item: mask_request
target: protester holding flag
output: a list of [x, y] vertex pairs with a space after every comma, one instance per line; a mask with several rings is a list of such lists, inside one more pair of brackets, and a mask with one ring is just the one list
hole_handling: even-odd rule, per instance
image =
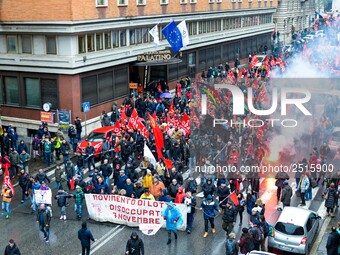
[[222, 227], [227, 233], [225, 234], [229, 235], [231, 233], [236, 222], [237, 211], [236, 210], [231, 200], [228, 200], [225, 208], [222, 220], [223, 220]]
[[12, 200], [13, 196], [13, 193], [11, 189], [10, 189], [8, 184], [4, 183], [1, 194], [2, 198], [2, 210], [4, 210], [6, 214], [6, 219], [8, 219], [10, 214], [10, 204]]

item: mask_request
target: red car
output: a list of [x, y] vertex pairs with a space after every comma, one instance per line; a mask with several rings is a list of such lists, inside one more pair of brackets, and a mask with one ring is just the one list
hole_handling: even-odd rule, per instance
[[107, 126], [105, 127], [98, 128], [90, 132], [90, 134], [78, 145], [77, 150], [77, 151], [81, 151], [84, 156], [85, 154], [85, 149], [88, 144], [90, 141], [95, 150], [95, 154], [94, 155], [95, 157], [99, 157], [102, 150], [102, 146], [105, 139], [109, 138], [110, 144], [112, 140], [112, 135], [114, 132], [114, 126]]

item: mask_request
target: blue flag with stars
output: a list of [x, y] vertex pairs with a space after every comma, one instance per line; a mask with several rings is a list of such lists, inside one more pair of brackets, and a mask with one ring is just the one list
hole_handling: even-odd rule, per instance
[[169, 23], [162, 31], [163, 34], [169, 43], [175, 53], [177, 53], [183, 46], [182, 36], [179, 29], [177, 27], [175, 22], [173, 21]]

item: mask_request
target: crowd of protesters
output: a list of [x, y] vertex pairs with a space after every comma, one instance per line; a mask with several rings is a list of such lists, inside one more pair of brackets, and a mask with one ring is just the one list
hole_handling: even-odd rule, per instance
[[[226, 233], [228, 238], [225, 244], [227, 254], [235, 254], [239, 249], [241, 254], [254, 250], [268, 251], [268, 238], [273, 230], [264, 217], [265, 206], [259, 197], [260, 177], [259, 172], [253, 172], [246, 175], [226, 175], [222, 172], [207, 173], [200, 179], [200, 186], [193, 177], [185, 181], [182, 174], [188, 169], [195, 169], [196, 165], [229, 165], [238, 168], [241, 164], [247, 166], [260, 166], [265, 158], [270, 152], [268, 142], [272, 134], [269, 130], [269, 122], [264, 120], [260, 127], [250, 127], [241, 124], [258, 117], [245, 108], [245, 115], [232, 116], [231, 93], [224, 89], [216, 90], [210, 84], [214, 82], [234, 84], [239, 87], [247, 99], [247, 88], [252, 88], [255, 109], [265, 109], [269, 100], [270, 76], [274, 73], [282, 75], [289, 66], [289, 56], [268, 56], [260, 62], [254, 53], [249, 55], [249, 68], [240, 66], [240, 61], [236, 58], [233, 69], [228, 62], [203, 72], [199, 80], [192, 83], [189, 77], [182, 78], [177, 84], [174, 96], [163, 96], [169, 94], [169, 88], [165, 82], [160, 81], [143, 96], [132, 94], [119, 106], [114, 103], [111, 114], [103, 111], [101, 118], [101, 126], [116, 126], [119, 122], [119, 130], [103, 142], [102, 150], [99, 156], [100, 163], [95, 165], [94, 146], [89, 141], [85, 150], [77, 150], [77, 145], [81, 140], [81, 119], [77, 117], [68, 130], [69, 141], [60, 129], [54, 135], [50, 133], [46, 124], [41, 124], [32, 141], [32, 159], [25, 142], [19, 140], [14, 128], [11, 125], [1, 137], [1, 155], [2, 165], [8, 164], [11, 178], [19, 177], [19, 184], [22, 190], [22, 202], [29, 198], [32, 202], [32, 213], [38, 211], [37, 218], [45, 240], [49, 241], [49, 226], [51, 215], [48, 205], [36, 204], [33, 190], [48, 190], [49, 177], [41, 169], [35, 176], [29, 168], [29, 161], [43, 159], [48, 167], [62, 158], [64, 167], [56, 166], [55, 175], [58, 191], [54, 196], [60, 209], [60, 220], [66, 220], [70, 199], [74, 198], [75, 217], [80, 221], [83, 217], [84, 194], [88, 193], [121, 195], [136, 198], [169, 202], [168, 210], [173, 210], [172, 202], [187, 204], [187, 233], [190, 234], [193, 229], [195, 209], [202, 210], [205, 230], [203, 236], [208, 237], [210, 223], [212, 235], [217, 231], [214, 220], [221, 213], [223, 223], [221, 227]], [[309, 160], [302, 160], [302, 164], [323, 165], [330, 156], [328, 142], [332, 128], [333, 105], [327, 105], [319, 123], [314, 126], [312, 141], [314, 147]], [[301, 195], [302, 205], [310, 199], [314, 181], [324, 183], [325, 205], [330, 216], [334, 216], [334, 209], [338, 204], [338, 179], [327, 178], [321, 175], [309, 177], [308, 171], [299, 176], [295, 176], [297, 187]], [[278, 188], [277, 198], [285, 206], [289, 206], [292, 193], [285, 178], [278, 178], [276, 184]], [[237, 216], [242, 227], [244, 210], [248, 215], [250, 228], [244, 228], [238, 241], [233, 231]], [[211, 123], [211, 118], [234, 120], [234, 125], [224, 125], [215, 129], [209, 128], [204, 123]], [[128, 124], [135, 111], [148, 133], [148, 137], [139, 129]], [[163, 145], [159, 154], [157, 149], [158, 142], [152, 126], [153, 119], [160, 128], [163, 136]], [[201, 116], [199, 101], [203, 92], [208, 95], [208, 116]], [[167, 228], [169, 235], [168, 244], [171, 244], [171, 232], [177, 240], [176, 228]], [[190, 116], [192, 121], [189, 133], [184, 123], [185, 116]], [[2, 192], [9, 204], [12, 196], [5, 186]], [[202, 191], [203, 198], [199, 207], [194, 195]], [[153, 157], [147, 157], [144, 153], [145, 144], [150, 150]], [[232, 193], [236, 193], [238, 203], [228, 198]], [[166, 211], [163, 216], [165, 220], [169, 220], [172, 212]], [[88, 169], [90, 180], [85, 182], [85, 169]], [[6, 212], [9, 217], [10, 209], [6, 206]], [[76, 155], [72, 162], [71, 155]]]

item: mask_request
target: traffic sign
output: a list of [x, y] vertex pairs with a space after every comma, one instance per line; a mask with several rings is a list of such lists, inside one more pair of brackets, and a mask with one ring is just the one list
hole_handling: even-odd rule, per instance
[[82, 103], [82, 111], [85, 113], [90, 111], [90, 102], [86, 102]]

